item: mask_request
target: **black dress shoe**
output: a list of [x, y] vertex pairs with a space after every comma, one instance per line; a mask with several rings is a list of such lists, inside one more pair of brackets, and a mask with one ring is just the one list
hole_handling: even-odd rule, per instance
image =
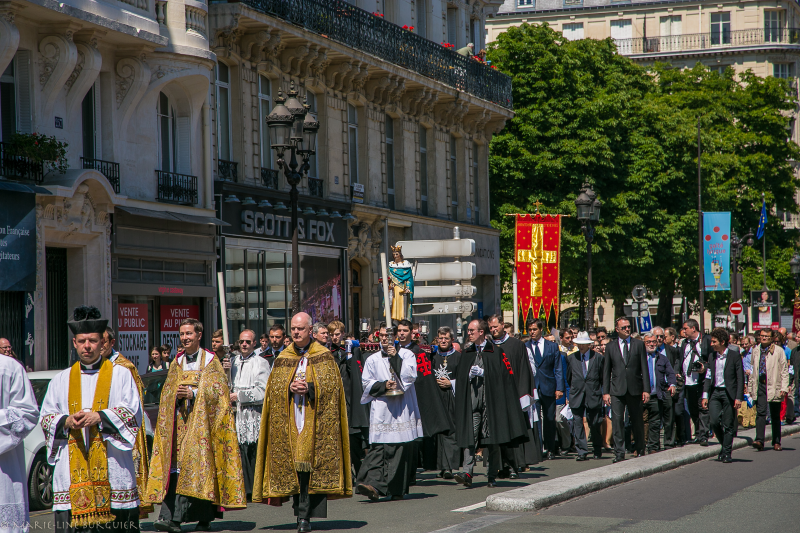
[[491, 478], [488, 479], [487, 486], [489, 488], [493, 488], [497, 487], [497, 483], [495, 479]]
[[448, 470], [444, 470], [442, 474], [442, 478], [446, 480], [450, 480], [454, 477], [452, 472]]
[[516, 471], [512, 469], [508, 477], [510, 478], [508, 479], [519, 479], [519, 475]]
[[625, 460], [624, 456], [618, 456], [613, 459], [613, 463], [616, 463], [621, 462]]
[[169, 520], [171, 521], [159, 520], [155, 521], [153, 525], [155, 530], [170, 533], [181, 533], [181, 528], [179, 523]]
[[312, 530], [311, 526], [310, 521], [309, 519], [298, 519], [298, 525], [297, 529], [298, 533], [310, 533]]
[[468, 488], [470, 488], [472, 484], [472, 476], [467, 473], [462, 473], [460, 472], [453, 475], [456, 482], [463, 485]]
[[362, 484], [358, 484], [356, 488], [356, 492], [364, 496], [368, 497], [371, 501], [375, 501], [379, 500], [380, 496], [376, 489], [370, 485]]
[[708, 440], [704, 440], [700, 442], [700, 445], [703, 447], [708, 447], [709, 445]]
[[732, 457], [729, 455], [725, 456], [724, 456], [722, 460], [723, 463], [732, 463]]
[[758, 440], [754, 440], [756, 441], [753, 441], [753, 447], [758, 451], [762, 451], [764, 447], [764, 443]]
[[579, 455], [576, 457], [576, 461], [586, 461], [589, 459], [588, 454], [583, 454], [585, 455]]
[[396, 501], [403, 500], [405, 496], [401, 495], [394, 495], [392, 496], [391, 497], [391, 501]]
[[720, 452], [717, 457], [717, 461], [722, 461], [724, 457], [724, 456], [723, 452]]
[[508, 468], [504, 469], [500, 470], [497, 475], [498, 480], [499, 479], [505, 479], [509, 478], [510, 474], [510, 472]]
[[594, 453], [596, 454], [593, 454], [594, 459], [602, 459], [602, 454], [600, 453], [601, 454]]
[[194, 531], [210, 531], [210, 522], [198, 522], [198, 523], [195, 527]]
[[554, 458], [554, 456], [552, 452], [547, 452], [546, 456], [545, 457], [546, 460], [553, 460]]

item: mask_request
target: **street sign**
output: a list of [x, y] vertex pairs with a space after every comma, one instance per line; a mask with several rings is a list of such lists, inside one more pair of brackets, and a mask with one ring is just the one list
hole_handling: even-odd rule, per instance
[[[476, 278], [476, 264], [469, 262], [453, 262], [449, 263], [418, 263], [414, 275], [415, 282], [426, 281], [457, 280], [470, 280]], [[419, 290], [418, 286], [415, 290]]]
[[474, 302], [441, 302], [439, 303], [434, 303], [412, 304], [414, 308], [413, 316], [430, 315], [453, 314], [471, 313], [475, 311], [477, 307]]
[[729, 309], [730, 313], [735, 316], [738, 315], [742, 314], [744, 309], [742, 304], [738, 302], [734, 302], [730, 304]]
[[653, 329], [651, 317], [650, 313], [648, 312], [637, 319], [640, 333], [645, 333], [649, 332]]
[[402, 253], [404, 258], [416, 258], [461, 257], [471, 257], [475, 255], [476, 248], [474, 239], [445, 239], [443, 240], [428, 240], [400, 241], [395, 244], [402, 247]]
[[437, 298], [460, 297], [470, 298], [476, 294], [476, 287], [471, 285], [449, 285], [447, 286], [416, 286], [414, 293], [415, 298]]
[[647, 295], [647, 291], [643, 285], [637, 285], [633, 288], [632, 293], [632, 297], [636, 300], [640, 300], [644, 299]]

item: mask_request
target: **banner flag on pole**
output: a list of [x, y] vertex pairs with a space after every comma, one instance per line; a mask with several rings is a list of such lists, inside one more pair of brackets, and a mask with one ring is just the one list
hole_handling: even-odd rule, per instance
[[704, 285], [706, 291], [715, 291], [730, 290], [730, 238], [731, 212], [703, 212], [703, 229], [704, 239], [703, 243], [704, 263]]
[[531, 308], [535, 317], [544, 316], [549, 322], [551, 311], [558, 317], [560, 301], [560, 245], [561, 215], [543, 215], [538, 213], [534, 215], [516, 214], [515, 237], [515, 264], [517, 271], [517, 280], [519, 307], [525, 320]]
[[756, 235], [757, 239], [761, 239], [764, 234], [767, 221], [767, 211], [766, 207], [765, 200], [762, 199], [762, 208]]

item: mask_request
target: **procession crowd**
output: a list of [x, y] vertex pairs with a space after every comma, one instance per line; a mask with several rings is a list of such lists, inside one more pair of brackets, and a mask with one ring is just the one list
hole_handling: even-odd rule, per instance
[[10, 358], [0, 358], [0, 532], [28, 531], [26, 479], [21, 441], [39, 423], [43, 429], [53, 473], [55, 531], [139, 531], [139, 520], [161, 504], [155, 530], [177, 533], [187, 521], [203, 532], [225, 512], [261, 502], [278, 507], [291, 499], [299, 532], [311, 532], [311, 519], [327, 517], [327, 500], [361, 495], [373, 501], [404, 499], [421, 469], [472, 488], [478, 462], [488, 465], [485, 486], [494, 486], [500, 478], [514, 479], [534, 464], [570, 453], [580, 462], [612, 453], [615, 462], [688, 444], [707, 445], [712, 434], [722, 443], [718, 460], [730, 464], [733, 436], [750, 410], [755, 412], [756, 449], [764, 449], [767, 420], [772, 424], [772, 449], [780, 450], [780, 419], [793, 419], [797, 352], [783, 331], [762, 330], [742, 339], [719, 327], [704, 335], [695, 320], [687, 320], [679, 332], [670, 328], [632, 335], [629, 319], [618, 317], [612, 339], [608, 331], [547, 330], [544, 320], [528, 318], [524, 336], [516, 335], [498, 314], [469, 322], [462, 347], [449, 327], [439, 328], [429, 345], [420, 344], [418, 328], [406, 319], [389, 326], [381, 323], [373, 351], [346, 334], [343, 323], [313, 324], [309, 315], [300, 312], [292, 318], [288, 334], [280, 324], [259, 337], [248, 328], [240, 332], [234, 347], [225, 346], [222, 330], [211, 333], [211, 351], [202, 349], [203, 324], [191, 318], [180, 325], [181, 349], [171, 363], [159, 358], [161, 347], [153, 348], [152, 370], [167, 370], [150, 451], [143, 430], [142, 382], [134, 365], [114, 349], [115, 334], [95, 308], [76, 308], [70, 327], [80, 361], [52, 379], [40, 411], [23, 367]]

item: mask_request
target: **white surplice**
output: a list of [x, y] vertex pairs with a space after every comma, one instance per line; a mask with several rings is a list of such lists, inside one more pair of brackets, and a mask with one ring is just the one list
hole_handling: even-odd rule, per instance
[[266, 385], [271, 370], [269, 362], [255, 353], [251, 353], [250, 357], [244, 358], [239, 353], [231, 359], [231, 377], [233, 384], [232, 392], [237, 394], [236, 419], [237, 440], [241, 444], [258, 442], [262, 409]]
[[28, 496], [27, 474], [25, 466], [23, 440], [36, 426], [39, 416], [39, 411], [34, 393], [23, 366], [11, 357], [0, 355], [0, 533], [10, 533], [25, 532], [29, 531]]
[[401, 372], [396, 381], [399, 388], [404, 391], [404, 395], [374, 397], [369, 394], [374, 384], [392, 379], [392, 375], [388, 357], [383, 357], [382, 352], [377, 352], [369, 357], [364, 365], [362, 376], [363, 393], [361, 403], [366, 404], [371, 402], [369, 436], [369, 443], [399, 443], [410, 442], [423, 436], [421, 420], [415, 390], [415, 381], [417, 376], [416, 355], [408, 349], [400, 348], [397, 355], [402, 358]]
[[[138, 390], [130, 371], [122, 366], [113, 366], [108, 408], [102, 411], [114, 427], [114, 433], [101, 433], [107, 445], [108, 475], [111, 488], [111, 507], [115, 509], [126, 509], [138, 507], [140, 503], [132, 454], [137, 432], [141, 428], [142, 412]], [[49, 463], [54, 465], [53, 479], [54, 511], [71, 510], [69, 488], [71, 483], [69, 459], [68, 437], [61, 432], [55, 434], [61, 420], [65, 422], [69, 414], [69, 384], [71, 367], [56, 375], [50, 383], [41, 410], [41, 425], [45, 435]], [[100, 370], [81, 370], [81, 388], [83, 408], [91, 411]], [[88, 440], [88, 429], [84, 429], [84, 441]]]

